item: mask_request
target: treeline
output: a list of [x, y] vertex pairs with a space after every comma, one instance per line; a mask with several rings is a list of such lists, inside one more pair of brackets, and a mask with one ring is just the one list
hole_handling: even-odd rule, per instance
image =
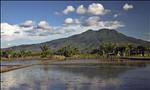
[[99, 55], [108, 57], [109, 56], [150, 56], [150, 48], [149, 47], [145, 47], [141, 45], [136, 46], [131, 44], [123, 45], [119, 45], [112, 43], [104, 43], [106, 44], [102, 44], [98, 47], [100, 48], [95, 49], [90, 53], [95, 54], [99, 54]]
[[51, 48], [50, 48], [46, 45], [44, 45], [40, 46], [41, 52], [33, 52], [29, 50], [21, 50], [17, 52], [13, 51], [12, 49], [8, 49], [4, 51], [1, 51], [1, 57], [8, 58], [8, 59], [13, 58], [22, 58], [27, 57], [40, 56], [42, 58], [46, 58], [53, 55], [61, 55], [67, 57], [71, 57], [75, 55], [80, 55], [87, 54], [100, 56], [105, 57], [116, 56], [120, 57], [125, 56], [150, 56], [150, 49], [149, 47], [145, 47], [140, 45], [139, 46], [135, 46], [130, 44], [124, 45], [119, 45], [112, 43], [105, 43], [103, 44], [99, 44], [101, 45], [97, 48], [89, 52], [84, 52], [84, 53], [82, 52], [77, 48], [70, 45], [65, 46], [61, 48], [56, 51], [51, 50]]
[[20, 58], [29, 57], [38, 56], [41, 54], [37, 53], [33, 53], [33, 52], [29, 50], [30, 51], [25, 50], [21, 50], [17, 52], [15, 52], [15, 51], [11, 49], [8, 49], [4, 51], [1, 51], [1, 57], [4, 58], [9, 58], [7, 59], [16, 58]]
[[56, 55], [61, 55], [67, 57], [71, 57], [72, 56], [80, 53], [80, 50], [78, 48], [68, 45], [59, 49], [58, 50], [54, 52], [46, 45], [42, 45], [41, 47], [40, 45], [41, 52], [33, 52], [29, 50], [23, 50], [17, 51], [17, 52], [11, 49], [8, 49], [4, 51], [1, 50], [1, 57], [4, 58], [9, 58], [7, 59], [15, 58], [23, 58], [27, 57], [40, 56], [42, 58], [51, 57], [49, 56]]

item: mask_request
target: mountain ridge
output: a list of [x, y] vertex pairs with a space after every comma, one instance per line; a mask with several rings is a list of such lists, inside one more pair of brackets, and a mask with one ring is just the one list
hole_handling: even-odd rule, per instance
[[[38, 51], [40, 50], [40, 46], [46, 44], [51, 48], [53, 49], [51, 50], [57, 50], [57, 49], [62, 47], [66, 45], [69, 45], [74, 46], [78, 48], [82, 51], [91, 51], [93, 49], [97, 48], [100, 44], [105, 43], [116, 43], [120, 45], [122, 44], [126, 44], [130, 43], [128, 44], [139, 45], [150, 45], [150, 42], [139, 39], [138, 39], [131, 37], [125, 35], [115, 30], [111, 29], [105, 29], [95, 30], [97, 31], [90, 29], [82, 33], [70, 36], [71, 37], [57, 39], [55, 40], [45, 42], [36, 44], [24, 45], [15, 46], [11, 47], [10, 48], [17, 51], [18, 50], [23, 49], [27, 50]], [[7, 47], [6, 49], [8, 49]]]

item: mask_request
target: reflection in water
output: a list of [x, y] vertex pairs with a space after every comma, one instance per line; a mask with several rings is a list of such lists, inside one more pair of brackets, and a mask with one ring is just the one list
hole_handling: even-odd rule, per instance
[[145, 90], [149, 90], [150, 88], [148, 84], [149, 82], [150, 84], [150, 77], [149, 79], [150, 73], [150, 67], [143, 67], [141, 68], [121, 66], [94, 66], [75, 67], [69, 66], [71, 67], [65, 67], [61, 66], [61, 67], [56, 66], [44, 65], [36, 65], [38, 66], [34, 66], [5, 73], [1, 74], [2, 83], [1, 84], [1, 89], [4, 90], [128, 90], [141, 90], [141, 89]]

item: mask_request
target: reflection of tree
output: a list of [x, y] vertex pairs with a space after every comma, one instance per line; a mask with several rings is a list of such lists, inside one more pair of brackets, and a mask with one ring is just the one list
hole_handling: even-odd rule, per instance
[[50, 84], [49, 80], [48, 76], [49, 78], [48, 71], [48, 67], [49, 69], [48, 65], [43, 65], [43, 69], [44, 73], [43, 71], [44, 74], [42, 74], [43, 76], [44, 77], [40, 80], [42, 80], [41, 83], [41, 90], [48, 90], [48, 88], [50, 85], [48, 84]]
[[121, 69], [121, 66], [117, 66], [113, 65], [115, 66], [111, 65], [100, 65], [96, 66], [80, 66], [68, 67], [70, 66], [66, 67], [63, 67], [55, 68], [56, 70], [61, 71], [68, 73], [72, 73], [74, 74], [86, 76], [90, 78], [96, 77], [107, 78], [113, 78], [117, 77], [121, 74], [127, 71], [128, 69], [127, 67], [126, 69], [126, 65], [123, 69], [123, 66]]
[[43, 70], [47, 73], [48, 73], [48, 69], [49, 69], [48, 65], [43, 65]]
[[67, 85], [65, 86], [67, 86], [66, 90], [74, 90], [74, 88], [75, 88], [73, 83], [67, 83]]
[[[56, 89], [63, 90], [98, 90], [106, 88], [107, 86], [111, 86], [116, 90], [116, 88], [120, 83], [120, 74], [123, 74], [130, 69], [130, 70], [133, 68], [129, 68], [122, 66], [112, 66], [108, 65], [94, 66], [87, 66], [63, 67], [49, 67], [49, 65], [42, 65], [34, 68], [30, 68], [28, 72], [28, 69], [21, 70], [18, 72], [12, 71], [15, 73], [12, 73], [6, 74], [5, 78], [6, 80], [15, 81], [14, 83], [8, 83], [10, 84], [14, 84], [11, 86], [11, 90], [13, 85], [13, 89], [26, 90], [58, 90]], [[14, 86], [15, 82], [17, 85], [17, 87]], [[14, 80], [8, 78], [12, 78], [12, 76], [13, 76]], [[12, 75], [12, 74], [14, 74], [16, 75]], [[64, 89], [61, 89], [62, 88]]]

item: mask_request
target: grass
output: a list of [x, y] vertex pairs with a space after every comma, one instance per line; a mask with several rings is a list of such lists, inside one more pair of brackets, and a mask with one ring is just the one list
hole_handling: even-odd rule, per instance
[[114, 59], [118, 60], [119, 58], [122, 59], [122, 58], [127, 59], [133, 58], [136, 59], [150, 59], [150, 56], [142, 56], [138, 55], [130, 56], [121, 57], [113, 56], [108, 58], [106, 57], [100, 56], [96, 54], [85, 54], [87, 53], [83, 54], [74, 55], [70, 57], [66, 57], [62, 55], [51, 55], [47, 57], [43, 58], [42, 58], [39, 56], [29, 56], [25, 57], [13, 58], [10, 59], [1, 57], [2, 62], [3, 61], [7, 61], [20, 60], [59, 60], [74, 59]]
[[41, 58], [43, 59], [48, 60], [64, 60], [65, 58], [65, 56], [59, 55], [51, 55], [45, 58]]

